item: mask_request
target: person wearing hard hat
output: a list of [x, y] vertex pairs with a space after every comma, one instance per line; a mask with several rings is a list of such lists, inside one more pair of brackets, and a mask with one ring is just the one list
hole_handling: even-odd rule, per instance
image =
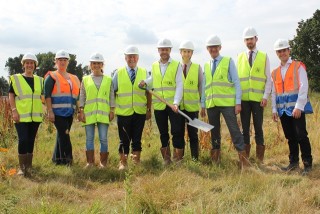
[[94, 150], [94, 145], [95, 127], [97, 125], [100, 143], [100, 161], [99, 168], [103, 168], [106, 167], [109, 154], [108, 149], [108, 129], [110, 121], [112, 121], [114, 117], [114, 106], [115, 108], [114, 94], [111, 77], [103, 74], [104, 58], [102, 54], [98, 53], [93, 53], [90, 57], [90, 64], [91, 74], [83, 77], [83, 79], [80, 87], [80, 91], [78, 120], [85, 126], [86, 136], [86, 153], [87, 163], [85, 168], [93, 167], [95, 163]]
[[185, 143], [182, 128], [182, 116], [178, 114], [179, 105], [182, 99], [183, 92], [182, 69], [178, 61], [173, 60], [170, 56], [171, 50], [173, 46], [170, 40], [165, 38], [166, 39], [160, 39], [157, 46], [160, 57], [160, 60], [153, 63], [152, 68], [151, 76], [144, 81], [141, 81], [140, 86], [144, 87], [146, 83], [149, 88], [153, 88], [155, 94], [156, 94], [165, 100], [170, 104], [170, 107], [155, 97], [152, 98], [155, 118], [160, 134], [160, 138], [162, 146], [160, 150], [164, 161], [164, 164], [167, 165], [171, 163], [171, 159], [170, 140], [168, 130], [169, 128], [168, 119], [170, 120], [171, 128], [172, 142], [174, 149], [174, 157], [184, 151]]
[[43, 78], [33, 74], [33, 73], [38, 65], [37, 57], [31, 53], [26, 53], [22, 58], [21, 62], [23, 69], [23, 73], [10, 76], [9, 101], [12, 112], [12, 116], [18, 136], [18, 154], [20, 169], [17, 174], [19, 175], [30, 176], [30, 169], [32, 166], [34, 144], [38, 128], [43, 119], [43, 110], [41, 98], [43, 94]]
[[308, 173], [312, 168], [312, 161], [311, 146], [306, 128], [306, 121], [305, 114], [309, 114], [313, 113], [312, 107], [308, 97], [308, 79], [305, 65], [301, 61], [292, 60], [290, 56], [290, 47], [288, 41], [283, 39], [278, 39], [273, 46], [280, 61], [280, 65], [271, 72], [272, 84], [272, 114], [273, 120], [277, 122], [279, 117], [281, 122], [285, 137], [288, 141], [289, 149], [289, 165], [281, 169], [285, 171], [290, 171], [299, 168], [299, 145], [301, 152], [301, 156], [304, 166], [304, 174]]
[[77, 105], [80, 87], [80, 82], [77, 76], [67, 72], [67, 68], [69, 63], [70, 56], [66, 51], [61, 50], [56, 53], [55, 58], [55, 65], [57, 69], [56, 71], [48, 71], [45, 78], [44, 88], [45, 92], [45, 97], [47, 108], [47, 116], [50, 122], [54, 123], [57, 130], [57, 136], [55, 148], [52, 159], [53, 162], [58, 165], [71, 165], [73, 160], [72, 151], [72, 146], [69, 133], [72, 125], [73, 120], [73, 116], [76, 112]]
[[119, 151], [120, 159], [119, 170], [123, 170], [127, 168], [128, 164], [127, 160], [130, 150], [130, 141], [131, 143], [131, 156], [134, 164], [140, 164], [140, 157], [142, 149], [141, 139], [145, 121], [151, 119], [151, 95], [145, 90], [139, 88], [140, 81], [146, 79], [148, 74], [146, 69], [138, 66], [137, 64], [139, 59], [139, 49], [135, 46], [131, 45], [126, 48], [124, 54], [127, 65], [122, 67], [118, 68], [113, 77], [113, 83], [116, 99], [116, 111], [118, 128], [119, 138], [120, 138]]
[[257, 50], [256, 44], [258, 40], [258, 35], [256, 31], [253, 27], [246, 27], [243, 32], [243, 36], [244, 42], [247, 47], [247, 51], [243, 52], [238, 55], [237, 67], [242, 91], [241, 106], [241, 111], [240, 113], [243, 132], [242, 132], [244, 139], [246, 154], [249, 158], [251, 148], [250, 139], [250, 126], [251, 116], [252, 114], [255, 133], [256, 151], [256, 157], [259, 162], [263, 164], [265, 149], [263, 131], [263, 116], [264, 108], [267, 104], [268, 97], [271, 92], [271, 88], [270, 65], [268, 57], [266, 53], [259, 50]]
[[244, 141], [238, 125], [236, 115], [240, 113], [241, 109], [241, 90], [237, 70], [234, 62], [231, 57], [220, 56], [221, 45], [221, 41], [219, 37], [214, 35], [208, 37], [206, 44], [207, 49], [212, 59], [204, 65], [204, 74], [202, 92], [201, 103], [202, 107], [201, 112], [202, 117], [206, 116], [205, 108], [207, 111], [209, 123], [215, 127], [211, 131], [211, 141], [212, 145], [211, 156], [213, 162], [217, 164], [220, 162], [221, 152], [221, 132], [220, 115], [222, 114], [229, 130], [233, 143], [239, 155], [240, 163], [240, 168], [249, 166], [249, 162], [246, 155]]
[[[183, 89], [183, 98], [180, 107], [181, 110], [192, 119], [198, 118], [199, 114], [200, 99], [202, 91], [202, 87], [203, 73], [201, 66], [198, 64], [191, 62], [192, 54], [193, 56], [194, 46], [191, 41], [186, 40], [181, 43], [179, 48], [182, 59], [181, 65], [183, 73], [182, 78], [184, 86]], [[190, 146], [191, 156], [193, 160], [198, 160], [199, 154], [199, 148], [198, 129], [191, 126], [187, 125], [188, 136], [190, 141]], [[186, 119], [183, 117], [181, 117], [183, 122], [182, 127], [183, 134], [185, 130], [185, 125]], [[183, 151], [178, 153], [177, 159], [182, 159], [183, 155], [184, 155]]]

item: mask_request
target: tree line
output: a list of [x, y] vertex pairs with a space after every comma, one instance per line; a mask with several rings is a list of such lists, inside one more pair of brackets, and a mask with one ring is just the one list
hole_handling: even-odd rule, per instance
[[[320, 92], [320, 11], [318, 8], [314, 13], [312, 18], [298, 22], [298, 27], [296, 30], [297, 35], [293, 39], [289, 41], [291, 48], [291, 55], [293, 59], [300, 60], [306, 65], [308, 74], [310, 90]], [[39, 64], [36, 70], [36, 74], [43, 77], [47, 71], [54, 70], [54, 55], [51, 51], [47, 53], [40, 53], [36, 55], [39, 62]], [[75, 74], [81, 81], [83, 76], [90, 73], [87, 66], [82, 67], [82, 64], [77, 65], [76, 55], [70, 54], [70, 61], [67, 69], [70, 73]], [[6, 62], [5, 66], [7, 70], [9, 75], [23, 72], [21, 64], [22, 54], [18, 56], [13, 58], [10, 57]], [[7, 81], [4, 77], [0, 77], [0, 95], [6, 95], [8, 91], [9, 86]]]

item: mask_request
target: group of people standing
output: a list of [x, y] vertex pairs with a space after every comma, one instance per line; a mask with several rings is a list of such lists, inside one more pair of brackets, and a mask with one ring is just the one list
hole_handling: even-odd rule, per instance
[[[128, 158], [131, 157], [134, 164], [139, 164], [142, 148], [141, 139], [145, 121], [151, 118], [151, 104], [153, 104], [155, 118], [160, 134], [161, 147], [160, 149], [165, 165], [183, 160], [186, 143], [184, 137], [186, 120], [177, 111], [181, 111], [193, 119], [208, 115], [209, 123], [215, 127], [211, 131], [211, 140], [212, 148], [209, 154], [214, 164], [219, 164], [221, 159], [221, 138], [220, 115], [224, 117], [234, 145], [239, 157], [239, 164], [241, 168], [250, 166], [249, 157], [251, 148], [250, 139], [250, 123], [252, 114], [255, 132], [256, 156], [259, 163], [263, 163], [265, 150], [263, 127], [263, 112], [270, 94], [272, 94], [272, 109], [274, 122], [280, 119], [289, 147], [289, 165], [283, 168], [284, 172], [299, 168], [299, 145], [304, 166], [304, 172], [308, 173], [312, 168], [311, 148], [306, 127], [305, 114], [312, 113], [312, 108], [308, 98], [308, 80], [304, 63], [290, 59], [290, 47], [287, 40], [278, 39], [273, 47], [282, 64], [271, 72], [267, 53], [257, 49], [258, 34], [254, 28], [248, 26], [243, 33], [243, 39], [248, 51], [240, 53], [236, 65], [231, 57], [221, 56], [221, 39], [214, 34], [206, 40], [206, 47], [211, 59], [204, 66], [203, 71], [200, 65], [191, 61], [195, 45], [190, 41], [183, 41], [180, 45], [181, 62], [172, 59], [170, 54], [173, 47], [170, 39], [161, 39], [157, 45], [160, 59], [153, 63], [150, 76], [145, 68], [138, 66], [139, 51], [136, 46], [128, 46], [124, 52], [126, 65], [117, 69], [112, 79], [103, 73], [104, 59], [100, 53], [93, 53], [90, 58], [91, 74], [84, 77], [81, 84], [77, 77], [67, 72], [67, 68], [70, 58], [68, 53], [62, 50], [57, 52], [55, 58], [56, 71], [49, 71], [44, 79], [33, 74], [38, 62], [36, 56], [29, 53], [24, 55], [21, 62], [24, 70], [24, 74], [15, 74], [10, 77], [9, 99], [19, 140], [18, 148], [20, 169], [19, 174], [27, 176], [32, 165], [33, 149], [36, 134], [43, 115], [42, 103], [46, 103], [47, 116], [57, 129], [56, 144], [52, 159], [55, 164], [72, 165], [72, 146], [69, 135], [74, 114], [78, 112], [78, 119], [85, 126], [87, 168], [95, 165], [94, 144], [95, 125], [98, 127], [100, 146], [100, 168], [106, 167], [109, 155], [108, 142], [108, 125], [116, 115], [120, 142], [118, 151], [120, 161], [119, 170], [127, 169], [128, 165]], [[199, 148], [198, 129], [187, 125], [192, 160], [199, 160]], [[236, 115], [240, 113], [242, 133], [238, 125]], [[169, 144], [172, 140], [173, 151]], [[172, 137], [170, 142], [169, 127]], [[46, 99], [40, 99], [43, 94]], [[164, 100], [171, 105], [166, 105]]]

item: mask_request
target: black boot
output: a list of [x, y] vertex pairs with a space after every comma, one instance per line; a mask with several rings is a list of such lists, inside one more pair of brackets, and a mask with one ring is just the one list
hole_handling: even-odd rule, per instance
[[282, 171], [288, 172], [296, 169], [299, 168], [299, 163], [298, 162], [295, 162], [291, 163], [286, 167], [281, 168]]

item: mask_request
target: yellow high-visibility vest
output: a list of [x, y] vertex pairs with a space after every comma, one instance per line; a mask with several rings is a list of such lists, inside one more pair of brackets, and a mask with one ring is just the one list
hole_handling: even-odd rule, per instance
[[82, 125], [86, 125], [98, 123], [102, 123], [109, 124], [110, 103], [110, 89], [112, 80], [111, 77], [107, 76], [103, 76], [99, 90], [97, 88], [93, 80], [91, 75], [90, 75], [83, 77], [83, 82], [86, 93], [86, 99], [84, 108], [84, 112], [86, 120], [86, 122]]
[[[169, 64], [163, 77], [162, 76], [159, 63], [158, 61], [154, 63], [153, 62], [152, 69], [153, 85], [154, 91], [156, 94], [163, 98], [170, 103], [173, 105], [176, 88], [176, 76], [179, 64], [179, 62], [172, 60]], [[155, 97], [153, 95], [152, 99], [153, 105], [155, 110], [164, 110], [166, 106], [166, 105]]]
[[206, 84], [205, 88], [206, 104], [206, 108], [209, 108], [217, 106], [227, 107], [230, 106], [235, 106], [235, 97], [236, 93], [235, 89], [234, 84], [228, 80], [228, 75], [230, 59], [229, 57], [223, 57], [220, 62], [215, 71], [213, 76], [210, 67], [210, 62], [206, 63], [204, 67], [205, 72]]
[[147, 108], [147, 100], [146, 91], [138, 87], [141, 80], [145, 80], [147, 76], [147, 71], [143, 68], [138, 68], [136, 75], [134, 84], [133, 85], [127, 72], [126, 67], [121, 67], [123, 68], [118, 69], [118, 90], [116, 93], [116, 115], [127, 116], [131, 115], [135, 112], [138, 114], [146, 114]]
[[42, 122], [43, 118], [43, 113], [42, 102], [41, 97], [43, 89], [43, 78], [33, 74], [34, 82], [34, 93], [31, 88], [22, 75], [23, 74], [15, 74], [10, 77], [14, 91], [16, 95], [15, 99], [16, 107], [20, 117], [20, 122]]
[[199, 68], [199, 64], [192, 63], [187, 74], [186, 79], [183, 74], [182, 76], [184, 85], [183, 89], [183, 99], [181, 104], [180, 107], [182, 110], [184, 109], [190, 112], [194, 112], [199, 111], [200, 96], [198, 86], [199, 88], [199, 74], [198, 76]]
[[258, 51], [252, 67], [250, 67], [247, 56], [246, 52], [239, 54], [237, 63], [237, 67], [241, 86], [242, 94], [242, 100], [247, 101], [253, 101], [260, 102], [263, 98], [264, 93], [265, 89], [265, 85], [267, 77], [265, 73], [266, 57], [266, 53]]

